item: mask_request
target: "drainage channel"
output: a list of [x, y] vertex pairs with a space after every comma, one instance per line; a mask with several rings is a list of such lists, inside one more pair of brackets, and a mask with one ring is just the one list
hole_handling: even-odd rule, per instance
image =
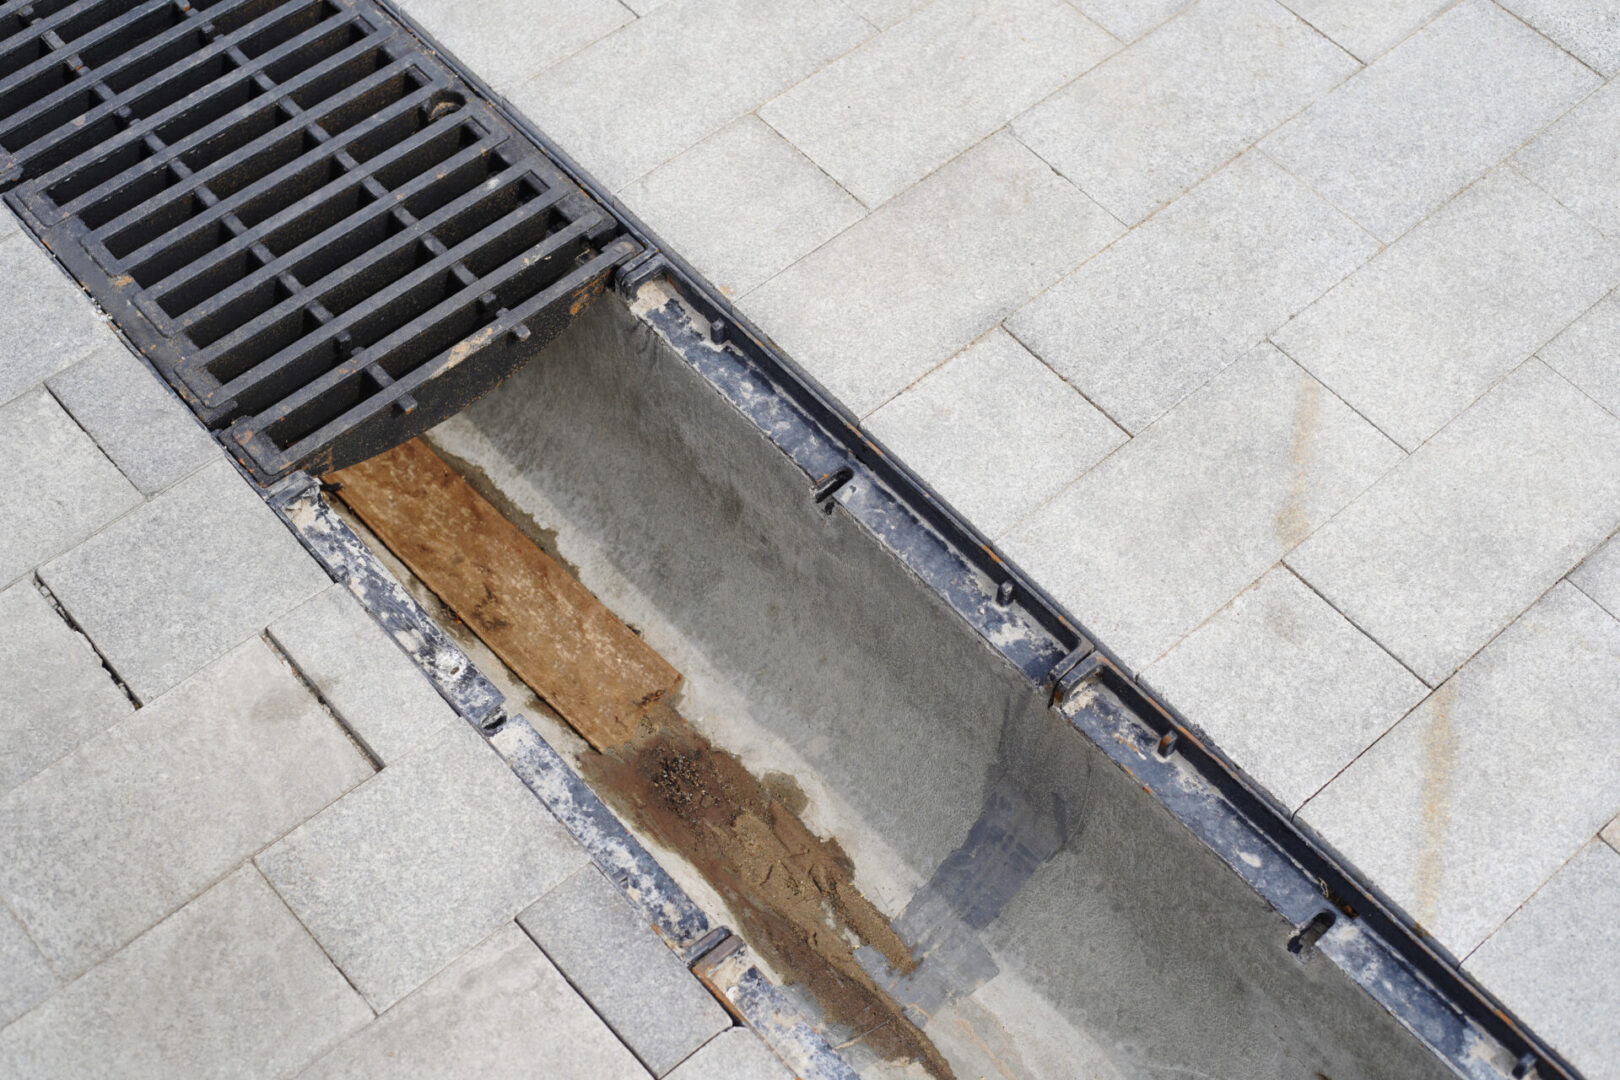
[[927, 1061], [936, 1075], [979, 1066], [1009, 1076], [1159, 1076], [1168, 1071], [1253, 1077], [1575, 1076], [1386, 904], [1320, 850], [1039, 590], [887, 453], [569, 160], [387, 5], [363, 0], [14, 0], [0, 5], [0, 177], [9, 203], [258, 481], [348, 467], [424, 432], [495, 500], [555, 531], [585, 585], [638, 625], [688, 677], [679, 706], [699, 737], [735, 751], [748, 776], [793, 775], [799, 790], [761, 796], [788, 805], [840, 870], [906, 954], [863, 912], [830, 922], [866, 979], [923, 1038], [873, 1053]]

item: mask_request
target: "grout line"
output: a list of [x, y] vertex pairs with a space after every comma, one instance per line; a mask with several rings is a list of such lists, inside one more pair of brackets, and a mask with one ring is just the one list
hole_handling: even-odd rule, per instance
[[1539, 28], [1512, 9], [1495, 0], [1490, 0], [1492, 6], [1523, 25], [1555, 49], [1580, 65], [1603, 82], [1608, 81], [1605, 76]]
[[[371, 1011], [374, 1020], [381, 1015], [366, 996], [339, 964], [316, 935], [293, 908], [286, 898], [280, 892], [262, 869], [257, 864], [257, 857], [269, 849], [275, 842], [279, 842], [279, 840], [266, 845], [257, 852], [247, 858], [242, 865], [251, 867], [253, 872], [277, 899], [291, 916], [306, 935], [316, 946], [331, 965], [351, 988], [364, 1006]], [[303, 1064], [310, 1065], [349, 1036], [345, 1036], [336, 1043], [315, 1055]], [[442, 968], [423, 980], [424, 984], [443, 970]]]
[[106, 656], [52, 591], [35, 569], [30, 576], [35, 587], [72, 631], [79, 635], [91, 649], [103, 668], [116, 686], [130, 702], [137, 711], [141, 709], [143, 703]]

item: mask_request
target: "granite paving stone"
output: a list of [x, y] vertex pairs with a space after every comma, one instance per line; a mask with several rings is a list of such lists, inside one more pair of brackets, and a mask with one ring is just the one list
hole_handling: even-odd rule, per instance
[[1514, 13], [1606, 78], [1620, 74], [1620, 0], [1501, 0], [1502, 6]]
[[1620, 525], [1620, 422], [1538, 361], [1532, 359], [1488, 393], [1288, 557], [1289, 564], [1332, 604], [1431, 685], [1437, 685]]
[[413, 752], [282, 839], [256, 859], [268, 879], [360, 992], [379, 1011], [389, 1008], [585, 862], [588, 856], [471, 727], [458, 723], [445, 726]]
[[342, 585], [333, 585], [270, 625], [270, 636], [372, 756], [385, 765], [397, 760], [444, 725], [458, 718], [421, 671]]
[[1193, 185], [1263, 135], [1358, 70], [1358, 62], [1272, 0], [1203, 0], [1092, 70], [1014, 121], [1013, 131], [1027, 145], [1125, 223], [1134, 224]]
[[1364, 62], [1369, 62], [1418, 30], [1456, 0], [1282, 0], [1285, 4], [1319, 31]]
[[1613, 537], [1585, 559], [1569, 576], [1569, 581], [1611, 614], [1620, 619], [1620, 539]]
[[72, 629], [32, 582], [26, 578], [0, 593], [0, 795], [5, 793], [66, 753], [132, 712], [134, 707], [104, 668], [86, 639]]
[[1601, 836], [1611, 847], [1620, 853], [1620, 817], [1618, 817], [1602, 831]]
[[[299, 1080], [442, 1080], [476, 1077], [486, 1080], [646, 1080], [648, 1074], [524, 933], [514, 924], [506, 923], [372, 1023], [299, 1074]], [[656, 1010], [660, 1006], [649, 998], [645, 1006]]]
[[[0, 311], [0, 405], [87, 355], [94, 348], [117, 340], [82, 292], [33, 239], [14, 226], [0, 234], [0, 281], [8, 282], [7, 303]], [[9, 226], [16, 220], [8, 210], [2, 216]]]
[[1620, 293], [1612, 293], [1592, 307], [1537, 353], [1541, 359], [1613, 414], [1620, 416], [1620, 358]]
[[1486, 0], [1463, 0], [1261, 143], [1270, 155], [1385, 242], [1392, 241], [1541, 130], [1598, 85], [1599, 77], [1516, 18]]
[[759, 118], [750, 114], [737, 120], [625, 188], [621, 195], [625, 204], [727, 297], [742, 296], [861, 218], [866, 212], [859, 202]]
[[1473, 185], [1273, 334], [1273, 341], [1403, 447], [1414, 449], [1620, 282], [1620, 248], [1511, 169], [1499, 169]]
[[1518, 170], [1610, 236], [1620, 240], [1620, 82], [1611, 82], [1585, 99], [1514, 156], [1512, 163]]
[[0, 585], [11, 582], [38, 564], [70, 548], [141, 501], [140, 495], [89, 437], [42, 387], [0, 406], [0, 539]]
[[845, 0], [849, 6], [877, 28], [882, 29], [891, 26], [925, 5], [930, 0]]
[[[656, 1077], [666, 1074], [731, 1024], [728, 1013], [594, 865], [585, 865], [519, 915], [517, 921], [604, 1021]], [[659, 1005], [647, 1008], [649, 998]]]
[[0, 1030], [47, 997], [58, 986], [58, 979], [23, 927], [4, 906], [0, 903]]
[[1457, 957], [1465, 957], [1620, 810], [1620, 778], [1612, 764], [1620, 754], [1620, 725], [1614, 724], [1614, 703], [1620, 699], [1620, 623], [1568, 583], [1561, 582], [1303, 807], [1300, 817]]
[[371, 775], [373, 770], [334, 721], [263, 641], [253, 638], [167, 694], [65, 756], [0, 799], [0, 891], [55, 968], [63, 976], [77, 975], [109, 955], [198, 894], [246, 858]]
[[1402, 458], [1396, 447], [1274, 347], [1262, 344], [1010, 531], [1002, 541], [1007, 554], [1074, 612], [1135, 671], [1145, 668], [1269, 569], [1274, 563]]
[[1120, 224], [1011, 136], [1002, 132], [984, 141], [745, 297], [739, 306], [770, 337], [859, 417], [867, 414], [977, 338], [1030, 297], [1111, 241], [1120, 231]]
[[1600, 841], [1592, 841], [1564, 866], [1466, 960], [1464, 967], [1590, 1080], [1620, 1079], [1620, 1027], [1592, 1019], [1620, 1015], [1620, 925], [1612, 916], [1620, 907], [1620, 854]]
[[39, 570], [40, 577], [139, 699], [147, 702], [327, 586], [328, 578], [228, 462], [221, 460], [202, 469]]
[[1111, 53], [1118, 43], [1064, 0], [937, 0], [765, 105], [759, 115], [868, 206], [877, 206], [925, 176]]
[[1193, 721], [1289, 810], [1294, 811], [1426, 695], [1427, 687], [1288, 571], [1279, 566], [1268, 573], [1144, 672], [1154, 689]]
[[1009, 319], [1008, 330], [1129, 432], [1137, 433], [1373, 255], [1378, 245], [1366, 233], [1261, 154], [1250, 151], [1136, 229]]
[[874, 412], [864, 426], [893, 452], [932, 480], [934, 488], [986, 535], [995, 538], [1095, 464], [1126, 439], [1125, 433], [999, 327]]
[[634, 19], [634, 13], [617, 0], [481, 0], [477, 4], [456, 0], [401, 0], [400, 7], [499, 93], [510, 96], [524, 81]]
[[206, 464], [221, 453], [211, 437], [185, 406], [131, 352], [109, 336], [109, 340], [77, 364], [47, 381], [50, 391], [127, 478], [146, 495], [153, 495]]
[[[852, 49], [875, 30], [839, 0], [684, 0], [665, 4], [525, 82], [507, 97], [610, 190], [618, 190]], [[623, 92], [633, 72], [635, 93]]]
[[793, 1074], [754, 1033], [743, 1027], [733, 1027], [712, 1039], [667, 1076], [667, 1080], [792, 1080]]
[[1190, 6], [1195, 0], [1075, 0], [1075, 6], [1121, 41], [1133, 41], [1182, 10]]
[[0, 1074], [37, 1080], [147, 1080], [203, 1076], [225, 1080], [274, 1080], [290, 1073], [372, 1019], [373, 1014], [251, 866], [240, 869], [10, 1027], [0, 1031]]

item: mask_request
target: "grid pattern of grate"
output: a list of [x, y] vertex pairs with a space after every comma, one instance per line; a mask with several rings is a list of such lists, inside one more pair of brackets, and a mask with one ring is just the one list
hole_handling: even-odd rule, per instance
[[619, 224], [391, 17], [363, 0], [11, 0], [0, 4], [0, 181], [11, 204], [111, 314], [246, 466], [267, 481], [301, 466], [319, 472], [361, 460], [451, 415], [529, 358], [601, 290], [610, 271], [641, 250]]

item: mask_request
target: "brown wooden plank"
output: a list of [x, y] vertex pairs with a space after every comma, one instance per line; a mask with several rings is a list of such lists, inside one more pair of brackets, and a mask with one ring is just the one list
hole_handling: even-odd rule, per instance
[[422, 440], [414, 440], [362, 463], [331, 474], [326, 479], [342, 485], [338, 494], [405, 564], [457, 614], [511, 669], [598, 750], [620, 745], [630, 738], [648, 709], [680, 687], [682, 676], [446, 464]]

